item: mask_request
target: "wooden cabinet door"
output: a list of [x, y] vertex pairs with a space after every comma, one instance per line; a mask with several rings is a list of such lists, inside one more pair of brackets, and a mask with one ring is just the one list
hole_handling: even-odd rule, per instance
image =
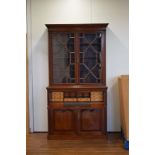
[[84, 109], [80, 111], [80, 131], [100, 131], [101, 129], [102, 118], [101, 113], [102, 115], [101, 109]]
[[53, 32], [52, 35], [52, 51], [49, 52], [52, 52], [52, 61], [53, 63], [48, 65], [51, 65], [53, 71], [49, 74], [52, 74], [53, 82], [54, 83], [56, 84], [70, 83], [74, 84], [76, 81], [75, 72], [75, 61], [76, 59], [75, 54], [76, 56], [75, 49], [75, 44], [74, 46], [75, 40], [74, 41], [75, 36], [74, 33], [68, 32]]
[[73, 131], [74, 129], [75, 123], [74, 119], [75, 121], [74, 111], [72, 110], [54, 110], [54, 115], [53, 113], [54, 117], [53, 115], [54, 119], [54, 131]]

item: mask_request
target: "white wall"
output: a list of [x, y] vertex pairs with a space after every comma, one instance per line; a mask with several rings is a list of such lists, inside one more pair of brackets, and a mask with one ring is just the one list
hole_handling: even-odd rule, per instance
[[128, 74], [129, 70], [128, 45], [128, 4], [128, 0], [28, 0], [27, 3], [28, 34], [29, 44], [29, 65], [30, 94], [30, 126], [32, 131], [47, 131], [47, 111], [46, 86], [48, 86], [48, 51], [47, 30], [44, 24], [61, 23], [109, 23], [107, 31], [107, 75], [108, 97], [108, 131], [120, 131], [120, 122], [119, 105], [118, 90], [117, 77], [121, 74]]

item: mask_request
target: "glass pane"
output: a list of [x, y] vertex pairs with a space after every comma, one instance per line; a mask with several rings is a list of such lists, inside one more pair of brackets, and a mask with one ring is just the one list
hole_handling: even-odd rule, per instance
[[54, 83], [74, 83], [75, 81], [75, 60], [74, 55], [75, 57], [74, 48], [74, 34], [72, 33], [53, 33], [52, 37], [53, 55], [53, 79]]
[[81, 33], [79, 34], [80, 40], [80, 83], [100, 83], [101, 79], [101, 33]]

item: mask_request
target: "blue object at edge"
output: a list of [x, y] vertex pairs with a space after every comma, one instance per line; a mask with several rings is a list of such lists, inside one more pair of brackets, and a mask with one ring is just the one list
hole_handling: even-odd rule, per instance
[[129, 150], [129, 142], [130, 141], [126, 140], [124, 142], [124, 148], [127, 150]]

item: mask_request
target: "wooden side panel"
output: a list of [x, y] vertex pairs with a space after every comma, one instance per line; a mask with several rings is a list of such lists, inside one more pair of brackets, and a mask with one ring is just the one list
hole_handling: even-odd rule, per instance
[[81, 110], [80, 119], [81, 123], [79, 124], [81, 125], [80, 128], [81, 131], [88, 131], [101, 130], [101, 111], [98, 109], [83, 109], [85, 110]]
[[129, 77], [128, 75], [124, 75], [120, 77], [119, 78], [118, 80], [119, 84], [119, 88], [120, 102], [121, 118], [122, 130], [123, 128], [124, 135], [127, 140], [129, 139]]
[[68, 131], [66, 130], [70, 131], [74, 130], [74, 112], [71, 110], [54, 110], [54, 130], [57, 131], [64, 131], [62, 130]]

